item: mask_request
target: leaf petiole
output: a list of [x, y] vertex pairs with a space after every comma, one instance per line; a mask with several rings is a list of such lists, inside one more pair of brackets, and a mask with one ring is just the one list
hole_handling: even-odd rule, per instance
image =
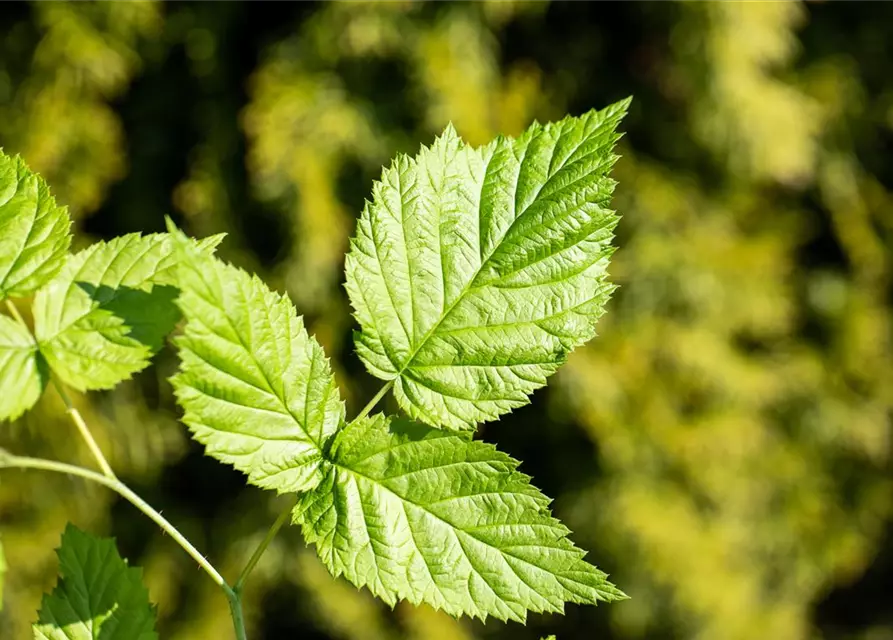
[[353, 424], [365, 418], [383, 397], [384, 397], [394, 384], [394, 380], [390, 380], [384, 385], [362, 410], [349, 424]]
[[31, 332], [15, 305], [8, 297], [5, 301], [7, 308], [14, 319], [20, 324]]
[[267, 533], [264, 539], [256, 549], [243, 569], [233, 587], [233, 591], [237, 594], [240, 594], [249, 575], [256, 565], [267, 548], [283, 525], [285, 524], [295, 505], [292, 504], [282, 512]]
[[67, 412], [76, 426], [98, 464], [104, 475], [111, 480], [117, 480], [117, 477], [101, 450], [78, 409], [74, 407], [70, 399], [61, 384], [52, 376], [52, 382], [54, 387], [65, 404]]

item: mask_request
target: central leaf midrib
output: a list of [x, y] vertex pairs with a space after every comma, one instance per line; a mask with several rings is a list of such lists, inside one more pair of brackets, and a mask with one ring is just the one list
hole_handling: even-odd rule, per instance
[[[449, 308], [445, 309], [438, 320], [425, 334], [396, 373], [394, 379], [402, 377], [405, 372], [410, 369], [415, 358], [449, 315], [470, 292], [482, 286], [474, 284], [480, 274], [498, 250], [514, 226], [537, 201], [541, 192], [554, 176], [565, 168], [565, 164], [561, 164], [539, 187], [537, 193], [523, 209], [520, 213], [516, 214], [499, 239], [495, 244], [485, 259], [481, 260], [480, 264]], [[513, 206], [517, 213], [517, 194], [522, 169], [532, 140], [529, 140], [518, 166], [518, 173], [514, 183], [515, 195]], [[478, 202], [478, 220], [480, 220], [482, 203]], [[584, 136], [584, 140], [578, 146], [582, 146], [589, 136]], [[482, 183], [486, 182], [486, 168]], [[489, 168], [490, 163], [488, 159], [486, 167]], [[558, 140], [554, 143], [557, 147]]]
[[[323, 448], [320, 442], [315, 439], [292, 411], [285, 399], [277, 393], [268, 376], [265, 370], [258, 360], [255, 354], [245, 343], [241, 334], [224, 308], [220, 307], [227, 322], [230, 328], [238, 339], [241, 346], [250, 356], [268, 387], [271, 395], [276, 398], [301, 431], [305, 434], [317, 449], [322, 456]], [[202, 282], [210, 289], [210, 286], [201, 269], [193, 269], [198, 275]], [[202, 296], [197, 292], [193, 293], [207, 302], [209, 301]]]
[[[407, 359], [405, 363], [396, 374], [395, 378], [401, 377], [406, 370], [410, 368], [414, 359], [432, 336], [453, 310], [463, 299], [467, 294], [480, 287], [474, 284], [477, 278], [492, 257], [496, 252], [514, 223], [523, 213], [515, 217], [500, 239], [495, 245], [487, 257], [481, 263], [470, 278], [460, 293], [449, 307], [443, 311], [437, 322], [428, 330]], [[479, 210], [481, 206], [479, 203]]]
[[[559, 574], [541, 566], [535, 564], [524, 558], [505, 550], [501, 547], [496, 546], [451, 523], [429, 509], [424, 505], [402, 496], [395, 491], [378, 480], [334, 460], [331, 464], [347, 473], [363, 479], [380, 488], [404, 503], [414, 506], [446, 526], [455, 533], [461, 533], [477, 543], [493, 550], [504, 556], [513, 558], [536, 569], [557, 577]], [[463, 548], [463, 553], [473, 568], [470, 558]], [[539, 595], [539, 591], [532, 590]], [[504, 492], [508, 494], [517, 492]]]

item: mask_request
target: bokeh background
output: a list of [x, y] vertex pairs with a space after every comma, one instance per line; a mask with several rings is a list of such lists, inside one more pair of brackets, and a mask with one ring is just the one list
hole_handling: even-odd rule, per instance
[[[288, 292], [333, 361], [351, 416], [379, 389], [352, 351], [350, 310], [341, 283], [346, 241], [381, 166], [398, 152], [413, 152], [451, 121], [472, 144], [634, 95], [617, 168], [618, 249], [610, 272], [620, 285], [595, 341], [578, 351], [531, 404], [479, 432], [521, 460], [580, 543], [633, 599], [615, 606], [569, 607], [566, 616], [534, 616], [528, 625], [455, 621], [428, 608], [388, 607], [328, 574], [293, 526], [279, 535], [251, 580], [246, 605], [252, 639], [431, 640], [531, 640], [552, 632], [560, 639], [893, 639], [893, 472], [891, 438], [893, 407], [893, 3], [332, 3], [0, 3], [0, 144], [42, 173], [76, 220], [76, 247], [126, 232], [162, 230], [165, 213], [196, 236], [227, 231], [222, 257], [259, 273], [276, 289]], [[0, 478], [0, 526], [9, 566], [0, 638], [26, 638], [42, 592], [55, 584], [55, 548], [66, 521], [116, 538], [123, 555], [143, 566], [165, 640], [226, 639], [232, 635], [225, 599], [179, 548], [127, 504], [101, 488], [67, 477], [5, 471]], [[234, 576], [285, 502], [244, 484], [242, 476], [204, 456], [180, 424], [167, 378], [177, 366], [168, 347], [152, 367], [113, 391], [75, 398], [121, 476], [173, 521], [229, 576]], [[0, 427], [0, 447], [92, 465], [53, 394], [48, 392], [31, 415]]]

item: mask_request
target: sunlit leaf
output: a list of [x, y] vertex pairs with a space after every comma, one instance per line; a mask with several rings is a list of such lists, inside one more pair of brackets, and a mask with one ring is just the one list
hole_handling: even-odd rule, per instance
[[9, 157], [0, 150], [0, 298], [27, 296], [52, 279], [62, 266], [71, 240], [69, 231], [70, 220], [66, 208], [57, 206], [42, 178], [30, 171], [20, 157]]
[[307, 332], [289, 299], [270, 290], [259, 278], [194, 250], [184, 237], [177, 250], [183, 258], [179, 272], [182, 294], [178, 302], [187, 321], [184, 335], [176, 340], [182, 362], [180, 372], [172, 379], [179, 402], [185, 411], [184, 420], [197, 440], [206, 445], [206, 453], [248, 474], [250, 483], [282, 493], [312, 489], [320, 482], [323, 443], [344, 420], [344, 408], [328, 362], [319, 344]]
[[617, 216], [608, 208], [615, 183], [607, 176], [617, 157], [611, 152], [619, 136], [615, 131], [629, 104], [626, 100], [601, 111], [547, 125], [535, 124], [517, 139], [500, 138], [478, 150], [465, 145], [451, 128], [414, 158], [400, 156], [382, 175], [360, 219], [346, 262], [347, 289], [362, 331], [356, 335], [357, 351], [372, 374], [393, 381], [399, 405], [413, 417], [435, 426], [466, 430], [528, 402], [528, 398], [565, 360], [570, 350], [595, 336], [595, 325], [613, 288], [605, 278]]
[[28, 330], [7, 316], [0, 314], [0, 420], [14, 420], [34, 405], [39, 398], [46, 384], [46, 375], [45, 368], [40, 361], [35, 342]]
[[352, 423], [335, 437], [325, 466], [325, 480], [313, 491], [304, 495], [295, 512], [295, 520], [301, 522], [306, 539], [316, 544], [319, 555], [334, 576], [343, 575], [357, 586], [365, 586], [390, 605], [401, 599], [427, 604], [451, 614], [525, 621], [527, 612], [562, 612], [565, 602], [593, 604], [625, 598], [601, 571], [583, 560], [584, 553], [567, 538], [570, 531], [548, 513], [549, 499], [529, 483], [529, 477], [517, 471], [518, 462], [489, 445], [453, 433], [406, 422], [392, 423], [381, 414]]

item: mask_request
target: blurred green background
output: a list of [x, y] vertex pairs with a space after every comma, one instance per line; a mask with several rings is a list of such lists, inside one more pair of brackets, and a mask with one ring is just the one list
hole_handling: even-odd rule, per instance
[[[127, 232], [162, 230], [165, 213], [196, 236], [226, 231], [222, 257], [258, 272], [276, 289], [288, 292], [331, 357], [351, 416], [379, 389], [352, 351], [350, 310], [341, 283], [346, 241], [382, 164], [431, 140], [449, 120], [472, 143], [635, 95], [624, 129], [615, 205], [622, 216], [611, 273], [621, 286], [600, 326], [601, 337], [578, 351], [529, 406], [480, 429], [480, 435], [521, 459], [583, 548], [633, 599], [615, 606], [568, 608], [567, 616], [534, 616], [528, 625], [457, 621], [426, 608], [388, 607], [328, 574], [293, 526], [279, 535], [252, 578], [245, 603], [252, 638], [375, 640], [530, 640], [555, 632], [559, 639], [893, 639], [893, 74], [893, 3], [330, 3], [0, 3], [0, 144], [41, 172], [76, 219], [76, 246]], [[117, 538], [121, 553], [144, 568], [165, 640], [230, 638], [226, 599], [182, 551], [135, 510], [98, 486], [35, 472], [4, 472], [0, 478], [0, 526], [9, 566], [0, 638], [26, 638], [42, 592], [55, 584], [55, 549], [66, 521]], [[241, 475], [211, 460], [186, 436], [166, 379], [177, 366], [168, 347], [152, 367], [113, 391], [75, 398], [121, 476], [178, 526], [232, 578], [285, 503], [245, 484]], [[55, 395], [49, 392], [27, 418], [0, 426], [0, 447], [92, 465]]]

